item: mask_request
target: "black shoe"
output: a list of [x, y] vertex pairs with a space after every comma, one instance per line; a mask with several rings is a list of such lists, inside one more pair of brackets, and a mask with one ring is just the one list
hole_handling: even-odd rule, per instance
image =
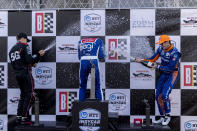
[[22, 117], [21, 125], [33, 125], [33, 122], [27, 117]]
[[16, 124], [19, 125], [20, 125], [22, 120], [22, 116], [17, 116], [16, 119]]

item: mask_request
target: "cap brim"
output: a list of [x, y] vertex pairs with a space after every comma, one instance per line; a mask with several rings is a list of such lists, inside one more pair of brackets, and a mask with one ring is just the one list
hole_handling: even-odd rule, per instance
[[164, 42], [161, 41], [157, 41], [159, 42], [156, 42], [156, 44], [160, 44]]
[[28, 39], [27, 38], [27, 42], [30, 42], [32, 40]]

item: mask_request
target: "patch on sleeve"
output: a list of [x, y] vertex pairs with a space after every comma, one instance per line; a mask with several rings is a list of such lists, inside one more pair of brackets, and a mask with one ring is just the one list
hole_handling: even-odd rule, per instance
[[29, 46], [26, 47], [27, 51], [27, 54], [31, 54], [31, 51]]
[[175, 61], [176, 61], [176, 60], [178, 56], [179, 55], [175, 54], [173, 55], [173, 59], [171, 60]]

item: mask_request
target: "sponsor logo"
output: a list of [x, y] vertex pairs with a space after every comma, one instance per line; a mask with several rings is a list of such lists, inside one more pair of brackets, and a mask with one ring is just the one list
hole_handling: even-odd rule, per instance
[[79, 128], [83, 131], [96, 131], [100, 129], [101, 119], [101, 112], [95, 109], [88, 108], [88, 109], [81, 110], [79, 113]]
[[100, 30], [101, 28], [101, 16], [97, 14], [93, 13], [92, 14], [88, 14], [84, 16], [84, 18], [85, 30], [89, 31], [90, 32], [96, 32]]
[[122, 93], [116, 92], [118, 93], [112, 93], [109, 97], [109, 106], [112, 110], [116, 111], [120, 111], [125, 109], [126, 107], [126, 95]]
[[196, 20], [194, 19], [189, 19], [187, 20], [183, 20], [184, 23], [197, 23], [197, 18]]
[[4, 65], [0, 65], [0, 86], [4, 86], [5, 78], [5, 70]]
[[118, 39], [109, 39], [109, 45], [108, 43], [109, 48], [108, 46], [108, 52], [112, 52], [115, 51], [114, 53], [108, 56], [110, 57], [107, 59], [112, 60], [117, 60], [118, 58], [118, 52], [114, 50], [116, 50], [118, 47], [118, 42], [117, 44]]
[[80, 51], [84, 50], [89, 52], [93, 49], [94, 45], [94, 43], [81, 43], [80, 46]]
[[0, 130], [3, 130], [4, 125], [4, 121], [0, 119]]
[[85, 38], [87, 39], [82, 39], [81, 42], [84, 43], [95, 43], [97, 39], [98, 38]]
[[170, 55], [171, 54], [167, 52], [166, 55], [166, 57], [169, 57]]
[[197, 131], [197, 120], [192, 120], [185, 122], [184, 125], [185, 131]]
[[68, 92], [59, 92], [59, 112], [67, 112], [68, 111], [67, 104], [68, 100], [67, 102]]
[[132, 28], [153, 28], [154, 26], [154, 21], [153, 20], [149, 20], [142, 18], [139, 19], [132, 22]]
[[53, 81], [52, 76], [52, 68], [44, 66], [41, 67], [37, 68], [36, 67], [35, 74], [36, 82], [41, 85], [45, 85], [49, 84]]
[[20, 97], [14, 97], [10, 99], [10, 103], [13, 104], [18, 104], [19, 103]]
[[54, 26], [53, 23], [54, 19], [53, 17], [53, 13], [35, 13], [35, 33], [53, 33]]
[[[134, 118], [133, 121], [134, 125], [137, 126], [141, 126], [142, 124], [146, 124], [146, 118]], [[150, 123], [152, 123], [152, 118], [150, 118]]]
[[[126, 55], [128, 55], [127, 50], [128, 52], [127, 47], [127, 39], [109, 39], [108, 44], [108, 51], [110, 55], [108, 57], [109, 60], [126, 60], [128, 56]], [[114, 53], [111, 53], [112, 52]]]
[[184, 86], [197, 86], [197, 81], [194, 79], [196, 79], [196, 75], [197, 65], [184, 65]]
[[0, 25], [4, 25], [6, 24], [0, 21]]
[[149, 70], [136, 70], [133, 74], [132, 72], [133, 77], [132, 75], [131, 77], [137, 80], [138, 79], [146, 81], [146, 80], [150, 81], [148, 80], [152, 80], [153, 77]]
[[143, 123], [143, 119], [139, 118], [134, 118], [133, 124], [134, 123], [136, 125], [141, 125]]
[[183, 24], [181, 24], [185, 27], [197, 27], [197, 17], [188, 17], [185, 19], [183, 19]]
[[59, 92], [59, 112], [71, 112], [73, 102], [77, 99], [77, 92]]
[[70, 54], [77, 54], [78, 50], [75, 46], [75, 44], [60, 44], [62, 45], [58, 47], [58, 51], [57, 52], [61, 54], [65, 54], [63, 53]]
[[134, 77], [151, 77], [153, 76], [145, 73], [133, 73]]
[[2, 21], [4, 20], [0, 18], [0, 28], [5, 28], [7, 25]]

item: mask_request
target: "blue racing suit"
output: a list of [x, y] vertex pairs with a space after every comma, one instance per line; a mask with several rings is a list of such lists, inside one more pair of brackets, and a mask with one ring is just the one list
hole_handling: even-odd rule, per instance
[[101, 100], [102, 100], [102, 92], [100, 88], [100, 81], [99, 64], [98, 66], [99, 61], [98, 58], [100, 59], [104, 59], [105, 57], [104, 50], [104, 46], [102, 40], [99, 38], [88, 38], [84, 39], [83, 38], [80, 42], [79, 40], [78, 49], [78, 57], [80, 61], [80, 82], [79, 99], [80, 101], [84, 101], [85, 99], [85, 94], [87, 86], [87, 82], [89, 73], [91, 72], [92, 64], [94, 64], [95, 68], [95, 93], [96, 99]]
[[161, 58], [161, 65], [157, 65], [157, 67], [156, 67], [161, 73], [159, 80], [157, 84], [156, 91], [155, 99], [156, 99], [160, 114], [161, 115], [169, 114], [171, 111], [171, 107], [169, 97], [169, 93], [170, 95], [171, 91], [175, 85], [177, 80], [179, 76], [179, 60], [181, 56], [180, 52], [176, 48], [171, 45], [169, 49], [164, 51], [161, 45], [156, 52], [151, 58], [147, 59], [147, 60], [151, 62], [155, 62], [160, 56]]

